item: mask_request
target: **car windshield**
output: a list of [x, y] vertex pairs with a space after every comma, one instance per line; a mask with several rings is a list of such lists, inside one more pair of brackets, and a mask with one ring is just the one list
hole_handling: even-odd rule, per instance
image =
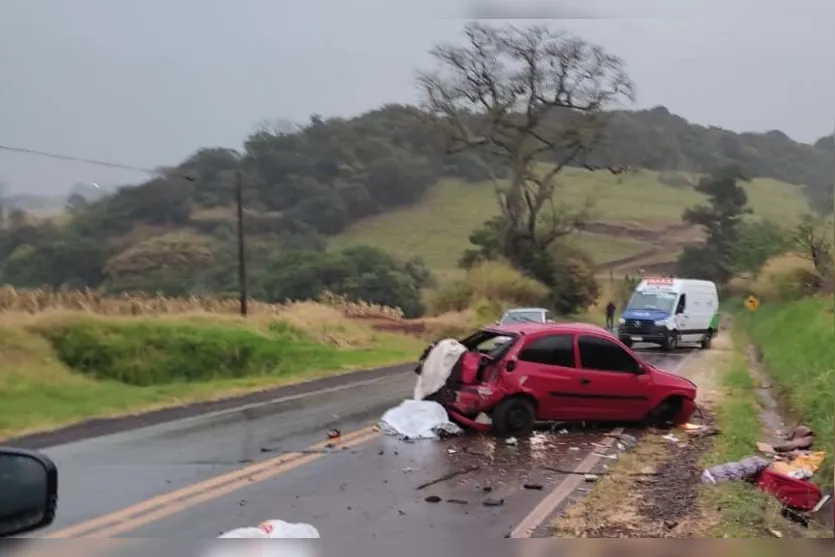
[[533, 310], [529, 311], [513, 311], [505, 314], [501, 321], [502, 324], [521, 323], [540, 323], [544, 322], [543, 313], [542, 311]]
[[464, 346], [470, 350], [476, 351], [495, 359], [501, 356], [514, 342], [517, 337], [493, 331], [482, 330], [461, 341]]
[[627, 305], [627, 309], [632, 310], [658, 310], [667, 312], [671, 311], [675, 302], [676, 296], [675, 292], [661, 291], [655, 291], [651, 292], [635, 292]]

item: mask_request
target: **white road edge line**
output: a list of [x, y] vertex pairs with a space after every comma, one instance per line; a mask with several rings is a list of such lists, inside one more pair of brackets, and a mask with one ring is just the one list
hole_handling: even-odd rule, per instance
[[[507, 537], [511, 538], [530, 538], [536, 530], [585, 480], [583, 475], [590, 473], [603, 457], [603, 453], [615, 442], [617, 437], [624, 432], [624, 428], [618, 427], [609, 432], [598, 451], [593, 451], [575, 468], [574, 473], [561, 481], [550, 493], [546, 495], [534, 509], [517, 524]], [[676, 372], [700, 351], [693, 351], [685, 355], [671, 371]]]

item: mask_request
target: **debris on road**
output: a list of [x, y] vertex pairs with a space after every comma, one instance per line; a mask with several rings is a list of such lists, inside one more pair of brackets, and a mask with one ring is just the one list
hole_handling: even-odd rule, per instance
[[327, 436], [329, 439], [333, 439], [341, 437], [341, 431], [338, 429], [333, 429], [328, 432]]
[[505, 439], [505, 444], [509, 446], [514, 446], [518, 444], [518, 440], [514, 437], [509, 437]]
[[593, 483], [598, 481], [599, 477], [598, 475], [594, 474], [585, 474], [584, 477], [584, 481], [588, 483]]
[[436, 402], [419, 400], [406, 400], [398, 406], [387, 411], [382, 417], [379, 425], [382, 432], [388, 435], [393, 435], [405, 440], [424, 439], [437, 439], [443, 436], [462, 435], [463, 431], [460, 427], [450, 421], [448, 414], [442, 405]]
[[442, 501], [441, 497], [434, 495], [429, 495], [431, 496], [427, 496], [424, 500], [429, 503], [438, 503]]
[[505, 502], [504, 499], [488, 497], [482, 502], [483, 506], [492, 507], [496, 507], [503, 506]]
[[527, 490], [543, 490], [544, 486], [540, 484], [525, 484], [524, 483], [523, 488]]
[[444, 475], [436, 479], [421, 485], [416, 488], [416, 490], [421, 490], [431, 486], [469, 473], [475, 471], [479, 470], [481, 467], [478, 465], [473, 465], [466, 468], [461, 469]]
[[304, 523], [290, 523], [280, 520], [268, 520], [260, 524], [256, 527], [246, 527], [234, 529], [221, 534], [218, 538], [318, 538], [322, 537], [314, 526]]

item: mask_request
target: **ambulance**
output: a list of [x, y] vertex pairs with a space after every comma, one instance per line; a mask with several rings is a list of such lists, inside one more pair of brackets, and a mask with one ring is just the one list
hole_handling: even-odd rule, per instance
[[619, 319], [617, 332], [619, 340], [629, 347], [638, 342], [656, 344], [668, 351], [673, 351], [681, 344], [697, 343], [704, 349], [710, 348], [712, 339], [718, 331], [719, 323], [719, 308], [718, 291], [715, 283], [703, 280], [657, 277], [643, 279], [637, 286]]

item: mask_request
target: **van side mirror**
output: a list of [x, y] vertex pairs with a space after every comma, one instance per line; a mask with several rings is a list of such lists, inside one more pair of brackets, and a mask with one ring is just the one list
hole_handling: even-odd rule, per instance
[[2, 493], [2, 505], [0, 505], [0, 537], [6, 537], [46, 527], [54, 521], [57, 503], [58, 477], [57, 468], [49, 458], [36, 452], [7, 448], [0, 448], [0, 493]]

